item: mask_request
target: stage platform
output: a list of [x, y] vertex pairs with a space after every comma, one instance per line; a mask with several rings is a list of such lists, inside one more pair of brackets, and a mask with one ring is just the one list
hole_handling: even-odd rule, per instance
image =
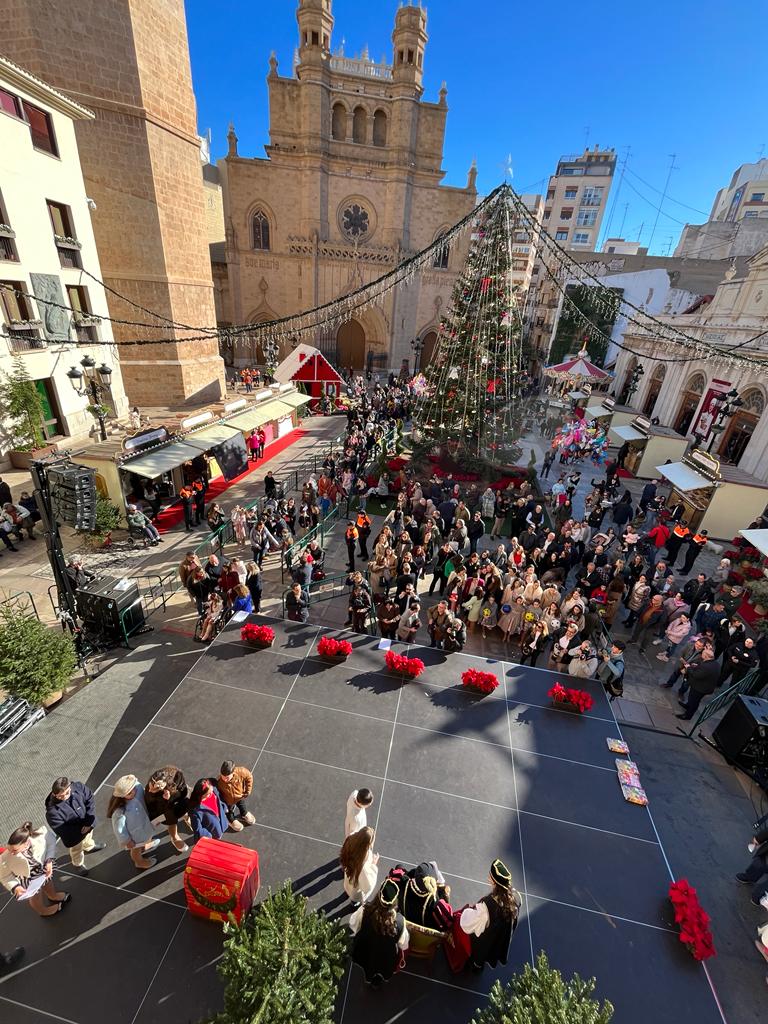
[[[543, 670], [411, 646], [428, 666], [420, 680], [404, 683], [387, 675], [377, 638], [252, 615], [276, 629], [274, 647], [261, 651], [239, 642], [239, 625], [232, 624], [206, 650], [99, 788], [97, 836], [107, 839], [108, 849], [89, 858], [90, 878], [71, 877], [61, 857], [59, 883], [74, 895], [66, 911], [49, 922], [6, 900], [2, 910], [4, 948], [23, 942], [29, 954], [21, 969], [0, 981], [0, 1004], [18, 1024], [56, 1020], [81, 1024], [172, 1024], [198, 1021], [221, 1006], [221, 987], [214, 971], [221, 947], [221, 928], [186, 914], [182, 886], [183, 857], [176, 856], [165, 832], [155, 868], [137, 875], [102, 819], [113, 781], [129, 771], [144, 781], [152, 770], [170, 762], [182, 768], [189, 783], [216, 772], [225, 757], [253, 768], [256, 790], [250, 802], [258, 823], [226, 840], [259, 849], [263, 892], [290, 877], [315, 906], [343, 918], [351, 909], [342, 891], [337, 863], [347, 795], [364, 784], [376, 794], [368, 822], [376, 827], [381, 880], [391, 865], [435, 859], [449, 882], [455, 907], [484, 895], [489, 864], [497, 856], [506, 862], [523, 897], [523, 909], [506, 968], [452, 976], [440, 951], [431, 964], [414, 960], [381, 991], [370, 992], [356, 966], [342, 979], [338, 1023], [467, 1024], [496, 979], [505, 980], [544, 949], [555, 968], [597, 978], [597, 994], [614, 1002], [616, 1024], [642, 1024], [683, 1019], [709, 1024], [723, 1021], [707, 974], [678, 942], [666, 896], [671, 874], [650, 810], [625, 803], [605, 739], [622, 735], [599, 683], [578, 683], [595, 697], [594, 709], [582, 716], [551, 708], [546, 692], [560, 676]], [[461, 690], [460, 675], [469, 666], [495, 672], [501, 684], [492, 696], [471, 695]], [[316, 655], [320, 635], [346, 636], [355, 648], [345, 665], [329, 665]]]

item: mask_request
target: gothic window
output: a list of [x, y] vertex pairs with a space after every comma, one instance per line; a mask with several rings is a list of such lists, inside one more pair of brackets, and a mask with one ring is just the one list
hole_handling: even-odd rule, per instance
[[382, 147], [386, 146], [387, 140], [387, 118], [385, 112], [381, 110], [377, 110], [374, 115], [373, 128], [373, 143], [375, 146]]
[[[438, 250], [436, 250], [433, 259], [433, 267], [437, 269], [447, 269], [449, 261], [450, 247], [449, 243], [444, 243]], [[435, 240], [437, 240], [443, 236], [443, 232], [440, 232]]]
[[367, 210], [359, 204], [355, 203], [346, 208], [343, 212], [342, 217], [342, 228], [345, 235], [352, 240], [357, 239], [361, 239], [367, 235], [369, 231], [369, 215]]
[[337, 103], [333, 106], [332, 117], [332, 136], [334, 140], [345, 141], [347, 132], [347, 113], [346, 109], [342, 103]]
[[742, 399], [743, 405], [742, 407], [745, 412], [751, 413], [758, 417], [762, 415], [765, 407], [765, 400], [762, 392], [758, 389], [751, 389], [743, 394]]
[[367, 114], [364, 108], [360, 106], [354, 109], [353, 120], [353, 142], [363, 144], [366, 142], [367, 122]]
[[262, 210], [258, 210], [253, 214], [252, 221], [252, 246], [254, 250], [270, 250], [270, 226], [268, 218]]

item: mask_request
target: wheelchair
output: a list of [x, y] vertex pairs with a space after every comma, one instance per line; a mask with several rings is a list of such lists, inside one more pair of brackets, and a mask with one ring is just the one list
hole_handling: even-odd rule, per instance
[[194, 641], [199, 642], [210, 643], [217, 637], [224, 627], [230, 615], [222, 605], [213, 619], [213, 629], [210, 638], [203, 640], [202, 637], [203, 628], [208, 617], [207, 611], [199, 617], [196, 623], [194, 633]]

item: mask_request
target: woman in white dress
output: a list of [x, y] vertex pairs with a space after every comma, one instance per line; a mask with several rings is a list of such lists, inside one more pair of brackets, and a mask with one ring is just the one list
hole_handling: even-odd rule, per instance
[[373, 852], [375, 833], [371, 827], [367, 826], [346, 837], [340, 852], [340, 863], [344, 874], [343, 887], [350, 900], [358, 904], [368, 902], [377, 887], [379, 855]]
[[233, 526], [237, 543], [241, 545], [245, 544], [248, 533], [246, 522], [246, 514], [245, 509], [238, 504], [233, 508], [230, 516]]

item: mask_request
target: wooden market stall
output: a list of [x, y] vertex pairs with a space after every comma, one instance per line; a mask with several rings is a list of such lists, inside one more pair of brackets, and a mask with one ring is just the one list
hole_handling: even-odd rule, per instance
[[609, 432], [612, 441], [618, 445], [629, 444], [629, 452], [624, 462], [625, 468], [639, 478], [654, 478], [657, 474], [657, 465], [668, 460], [672, 461], [682, 458], [688, 446], [688, 439], [670, 428], [652, 423], [648, 416], [636, 415], [631, 423], [617, 426], [612, 423]]
[[667, 503], [670, 507], [679, 502], [685, 507], [684, 515], [692, 530], [706, 530], [712, 539], [728, 540], [743, 529], [744, 523], [749, 523], [760, 517], [768, 502], [768, 484], [730, 464], [722, 464], [714, 455], [695, 449], [685, 455], [680, 462], [658, 465], [656, 471], [672, 485]]
[[611, 424], [615, 408], [615, 400], [608, 396], [595, 396], [591, 404], [588, 404], [585, 410], [585, 417], [588, 421], [592, 420], [596, 421], [597, 425], [608, 428]]
[[299, 344], [277, 367], [273, 376], [276, 381], [284, 385], [291, 384], [304, 387], [315, 405], [325, 396], [334, 404], [341, 396], [346, 383], [322, 353], [315, 347], [305, 344]]

